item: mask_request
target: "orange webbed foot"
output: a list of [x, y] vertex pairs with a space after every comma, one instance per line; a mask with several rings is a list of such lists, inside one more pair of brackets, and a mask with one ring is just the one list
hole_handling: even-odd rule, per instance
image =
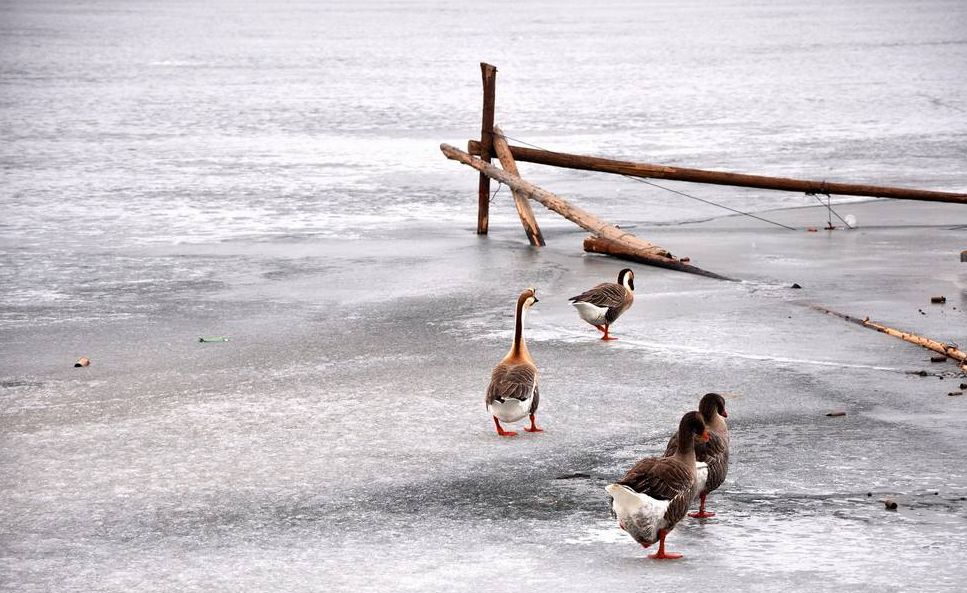
[[659, 560], [671, 560], [683, 558], [683, 554], [679, 553], [669, 552], [658, 552], [647, 555], [649, 558]]
[[689, 513], [688, 516], [692, 518], [703, 519], [715, 517], [717, 513], [705, 511], [699, 511], [697, 512]]

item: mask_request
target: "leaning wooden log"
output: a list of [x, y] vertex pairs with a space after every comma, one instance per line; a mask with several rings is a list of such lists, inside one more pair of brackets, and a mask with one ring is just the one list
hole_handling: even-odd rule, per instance
[[[516, 189], [511, 189], [517, 211], [527, 237], [532, 246], [544, 246], [545, 242], [528, 200], [524, 194]], [[504, 170], [516, 176], [520, 177], [516, 164], [499, 127], [494, 126], [494, 133], [493, 142], [495, 151]]]
[[[814, 194], [844, 195], [917, 200], [967, 204], [967, 194], [894, 187], [805, 180], [675, 167], [578, 155], [514, 146], [508, 146], [515, 160], [559, 167], [619, 174], [635, 177], [674, 180], [701, 183], [747, 187]], [[468, 147], [471, 154], [480, 154], [480, 142], [470, 141]]]
[[[583, 247], [586, 252], [597, 253], [611, 256], [626, 260], [649, 264], [650, 262], [640, 257], [639, 252], [623, 243], [592, 235], [584, 239]], [[669, 262], [662, 266], [671, 269], [676, 269], [717, 279], [735, 281], [733, 279], [698, 268], [676, 258], [670, 258]]]
[[634, 250], [641, 263], [721, 279], [729, 279], [682, 262], [661, 247], [648, 242], [622, 230], [571, 204], [554, 194], [490, 164], [448, 144], [441, 144], [441, 150], [447, 158], [463, 163], [476, 169], [486, 175], [509, 186], [590, 232], [596, 235], [624, 245], [630, 250]]
[[892, 328], [873, 321], [868, 318], [861, 319], [851, 316], [817, 305], [811, 307], [818, 311], [838, 317], [845, 320], [903, 340], [923, 347], [958, 361], [963, 369], [967, 361], [967, 352], [962, 351], [955, 344], [948, 344]]

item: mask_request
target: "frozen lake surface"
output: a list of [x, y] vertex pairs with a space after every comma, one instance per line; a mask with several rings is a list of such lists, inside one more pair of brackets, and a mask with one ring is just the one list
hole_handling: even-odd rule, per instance
[[[931, 364], [925, 350], [810, 310], [815, 303], [946, 341], [965, 343], [967, 212], [962, 206], [840, 200], [836, 211], [858, 217], [854, 232], [794, 232], [746, 218], [717, 218], [723, 211], [627, 180], [522, 165], [523, 175], [707, 269], [743, 280], [732, 284], [636, 265], [636, 304], [613, 328], [620, 340], [605, 344], [575, 314], [565, 298], [616, 275], [623, 263], [581, 253], [582, 232], [536, 206], [549, 246], [528, 248], [505, 187], [495, 195], [489, 238], [474, 236], [476, 174], [440, 156], [440, 141], [460, 145], [479, 128], [479, 60], [498, 65], [498, 121], [508, 134], [548, 148], [727, 170], [967, 191], [966, 8], [961, 2], [774, 3], [662, 3], [646, 9], [618, 3], [495, 3], [490, 26], [478, 7], [436, 3], [185, 4], [181, 3], [0, 3], [0, 390], [0, 591], [476, 591], [493, 588], [573, 591], [608, 588], [776, 591], [961, 591], [967, 559], [967, 397], [948, 397], [965, 380], [952, 364]], [[716, 519], [681, 522], [667, 541], [685, 560], [655, 563], [609, 519], [604, 487], [639, 458], [660, 452], [679, 418], [707, 391], [727, 392], [733, 450], [729, 480], [709, 500]], [[490, 370], [511, 344], [515, 295], [534, 285], [541, 300], [528, 319], [528, 343], [541, 372], [543, 434], [499, 440], [482, 404]], [[672, 187], [802, 229], [827, 220], [812, 197], [667, 183]], [[198, 343], [198, 336], [229, 336], [226, 343]], [[92, 358], [90, 368], [70, 367], [80, 355]]]

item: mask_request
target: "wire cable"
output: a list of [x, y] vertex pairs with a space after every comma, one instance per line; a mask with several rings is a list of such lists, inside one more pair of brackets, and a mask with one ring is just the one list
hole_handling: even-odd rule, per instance
[[[825, 193], [828, 201], [824, 204], [817, 194], [813, 193], [807, 193], [807, 195], [813, 196], [819, 203], [827, 208], [828, 212], [836, 216], [847, 228], [852, 230], [854, 228], [842, 217], [833, 209], [831, 208], [830, 199], [830, 193]], [[831, 217], [828, 217], [828, 228], [832, 228]]]
[[[677, 190], [657, 184], [646, 179], [625, 174], [619, 174], [629, 179], [691, 199], [701, 202], [742, 215], [746, 216], [789, 230], [796, 231], [797, 229], [756, 215], [733, 208]], [[510, 140], [541, 150], [548, 151], [548, 149], [539, 146], [504, 134], [499, 135], [505, 139]]]

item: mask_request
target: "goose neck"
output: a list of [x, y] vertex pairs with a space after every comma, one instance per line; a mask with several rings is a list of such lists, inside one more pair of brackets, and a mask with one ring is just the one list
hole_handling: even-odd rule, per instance
[[695, 462], [695, 449], [694, 436], [691, 432], [685, 431], [679, 432], [678, 441], [678, 446], [676, 455], [684, 462], [691, 467]]
[[515, 319], [515, 334], [513, 344], [510, 353], [510, 357], [515, 358], [528, 358], [529, 355], [523, 335], [523, 329], [524, 319], [526, 315], [526, 310], [521, 302], [517, 304]]

